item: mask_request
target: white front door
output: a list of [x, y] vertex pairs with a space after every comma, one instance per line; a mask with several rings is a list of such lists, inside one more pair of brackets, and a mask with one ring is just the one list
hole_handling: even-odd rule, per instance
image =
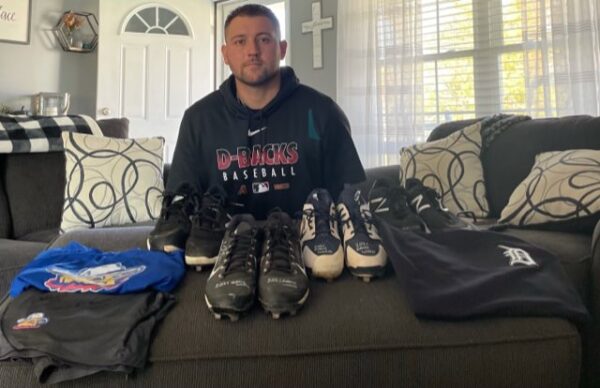
[[98, 54], [97, 118], [125, 117], [130, 120], [129, 136], [133, 138], [140, 137], [164, 136], [167, 146], [167, 160], [171, 160], [177, 137], [180, 122], [186, 108], [212, 90], [212, 18], [213, 6], [211, 0], [163, 0], [159, 3], [132, 0], [124, 1], [99, 1], [99, 17], [100, 23]]

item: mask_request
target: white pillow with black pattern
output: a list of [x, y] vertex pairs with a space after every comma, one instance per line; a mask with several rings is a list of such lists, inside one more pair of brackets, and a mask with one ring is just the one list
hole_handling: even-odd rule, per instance
[[600, 150], [579, 149], [574, 150], [546, 152], [536, 155], [534, 165], [529, 174], [515, 189], [511, 195], [508, 203], [502, 211], [499, 222], [506, 223], [521, 227], [546, 225], [558, 230], [588, 230], [594, 227], [600, 215]]
[[66, 181], [61, 229], [65, 231], [76, 228], [90, 228], [131, 224], [155, 220], [161, 211], [161, 195], [164, 189], [162, 177], [164, 145], [165, 141], [161, 138], [121, 139], [95, 136], [64, 131], [62, 135], [66, 160]]
[[423, 184], [436, 190], [441, 196], [442, 205], [455, 214], [466, 212], [472, 212], [475, 217], [482, 218], [488, 216], [489, 210], [484, 181], [482, 164], [480, 158], [481, 146], [480, 121], [453, 133], [446, 137], [435, 141], [418, 144], [401, 149], [400, 172], [400, 182], [404, 186], [407, 179], [414, 178], [421, 180]]

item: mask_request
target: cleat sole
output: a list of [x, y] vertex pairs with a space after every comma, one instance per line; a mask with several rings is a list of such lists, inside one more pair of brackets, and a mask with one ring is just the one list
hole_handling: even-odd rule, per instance
[[342, 274], [344, 267], [344, 255], [341, 248], [332, 255], [316, 255], [306, 247], [303, 252], [303, 258], [307, 269], [310, 269], [313, 277], [333, 280]]
[[185, 257], [185, 261], [187, 265], [192, 266], [200, 267], [205, 266], [212, 266], [216, 262], [218, 255], [213, 256], [215, 257], [199, 256], [191, 256], [186, 254]]
[[162, 251], [166, 252], [170, 252], [183, 251], [184, 249], [175, 245], [169, 244], [164, 245], [160, 246], [152, 246], [150, 239], [147, 239], [146, 243], [148, 251], [149, 250]]
[[259, 298], [259, 300], [264, 310], [267, 314], [272, 316], [273, 319], [279, 319], [284, 316], [295, 316], [307, 299], [311, 290], [307, 289], [305, 295], [297, 302], [284, 305], [282, 304], [272, 305], [266, 304], [263, 300]]
[[349, 270], [354, 277], [361, 279], [366, 282], [370, 282], [371, 279], [382, 277], [385, 275], [386, 270], [386, 266], [379, 266], [375, 267], [348, 267]]
[[242, 309], [238, 310], [223, 308], [216, 307], [211, 304], [206, 295], [205, 296], [205, 301], [210, 311], [214, 316], [217, 320], [221, 320], [224, 318], [228, 318], [231, 322], [235, 322], [239, 320], [241, 316], [249, 311], [253, 304], [253, 298], [249, 304]]

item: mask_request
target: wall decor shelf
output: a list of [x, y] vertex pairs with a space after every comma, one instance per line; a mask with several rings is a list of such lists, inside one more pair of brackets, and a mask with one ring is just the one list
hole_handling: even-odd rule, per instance
[[98, 41], [98, 22], [95, 15], [87, 12], [71, 11], [67, 11], [61, 17], [53, 30], [63, 50], [71, 52], [85, 53], [94, 52]]

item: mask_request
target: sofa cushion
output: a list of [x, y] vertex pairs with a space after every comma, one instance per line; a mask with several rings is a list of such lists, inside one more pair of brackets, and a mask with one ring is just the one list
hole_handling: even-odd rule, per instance
[[469, 211], [478, 217], [487, 217], [488, 211], [482, 165], [480, 160], [481, 144], [480, 123], [478, 122], [460, 130], [440, 140], [418, 144], [403, 148], [401, 152], [400, 168], [401, 174], [400, 180], [404, 186], [408, 178], [416, 178], [421, 180], [423, 184], [434, 189], [441, 194], [441, 203], [453, 213]]
[[[311, 281], [311, 295], [304, 308], [296, 317], [279, 321], [273, 320], [261, 312], [258, 306], [249, 315], [235, 324], [214, 320], [198, 295], [197, 289], [203, 289], [208, 275], [189, 272], [177, 294], [179, 303], [165, 320], [151, 349], [150, 360], [155, 363], [194, 359], [206, 361], [232, 359], [253, 359], [294, 358], [299, 362], [307, 363], [310, 357], [339, 356], [338, 362], [331, 361], [336, 367], [346, 359], [358, 362], [367, 358], [363, 352], [367, 351], [374, 357], [383, 352], [394, 358], [403, 354], [403, 361], [395, 365], [386, 363], [380, 373], [399, 368], [414, 384], [396, 382], [395, 386], [419, 386], [428, 378], [448, 386], [458, 386], [472, 380], [483, 378], [474, 371], [492, 370], [492, 359], [510, 368], [511, 372], [525, 380], [531, 379], [527, 366], [516, 366], [520, 362], [527, 364], [527, 355], [521, 352], [528, 348], [536, 353], [560, 338], [570, 343], [562, 349], [576, 358], [566, 364], [580, 357], [571, 351], [578, 341], [575, 328], [565, 321], [554, 319], [486, 319], [456, 322], [417, 320], [408, 307], [399, 283], [392, 275], [368, 285], [357, 281], [346, 274], [334, 283]], [[437, 366], [460, 372], [460, 377], [452, 374], [424, 372]], [[425, 368], [422, 375], [408, 365], [420, 365]], [[506, 382], [502, 376], [495, 383]], [[575, 369], [568, 374], [578, 374]], [[555, 354], [559, 359], [566, 356]], [[563, 384], [572, 384], [563, 379]]]
[[509, 200], [510, 196], [519, 183], [523, 181], [532, 169], [536, 155], [544, 152], [577, 149], [589, 149], [600, 150], [600, 117], [580, 116], [571, 116], [567, 117], [529, 120], [520, 122], [508, 128], [494, 140], [490, 146], [482, 152], [482, 160], [488, 200], [490, 207], [490, 216], [498, 217]]
[[591, 255], [591, 249], [592, 240], [590, 235], [552, 231], [545, 231], [508, 228], [505, 232], [530, 243], [538, 246], [552, 253], [559, 259], [569, 278], [577, 290], [586, 306], [591, 306], [591, 295], [590, 293], [592, 284], [591, 273], [592, 260]]
[[512, 194], [506, 207], [502, 210], [500, 222], [524, 227], [549, 228], [560, 230], [573, 230], [591, 233], [600, 217], [600, 150], [570, 150], [540, 153], [536, 156], [534, 165], [529, 175], [520, 183]]
[[65, 158], [63, 152], [54, 152], [50, 153], [30, 154], [16, 154], [4, 155], [6, 159], [5, 185], [12, 221], [13, 237], [18, 239], [23, 236], [36, 231], [58, 228], [60, 224], [65, 182]]
[[0, 239], [0, 295], [3, 296], [8, 292], [12, 280], [22, 267], [31, 261], [38, 254], [46, 248], [47, 244], [43, 243], [18, 241], [9, 239]]
[[41, 242], [50, 243], [56, 239], [59, 236], [60, 230], [57, 226], [56, 228], [53, 228], [35, 231], [24, 235], [19, 238], [19, 242], [20, 241]]
[[128, 224], [149, 221], [158, 217], [161, 207], [160, 197], [164, 189], [162, 179], [164, 138], [130, 139], [118, 139], [64, 132], [63, 136], [66, 158], [66, 173], [65, 200], [62, 217], [61, 229], [66, 230], [79, 227], [98, 227]]
[[[400, 284], [391, 271], [382, 279], [370, 283], [358, 282], [346, 273], [333, 283], [310, 281], [311, 294], [304, 308], [294, 317], [275, 320], [264, 314], [257, 304], [247, 316], [236, 322], [214, 320], [204, 302], [203, 294], [208, 274], [189, 271], [175, 292], [177, 304], [160, 325], [150, 351], [150, 366], [126, 381], [120, 375], [104, 374], [78, 381], [76, 386], [84, 386], [94, 383], [100, 386], [144, 386], [148, 384], [158, 386], [290, 386], [311, 386], [489, 386], [490, 380], [497, 386], [545, 386], [576, 387], [578, 383], [581, 352], [580, 338], [575, 327], [566, 321], [552, 318], [516, 318], [476, 319], [458, 322], [418, 320], [410, 310]], [[73, 230], [59, 237], [52, 246], [63, 246], [73, 240], [102, 249], [119, 250], [134, 247], [143, 247], [150, 227], [113, 228]], [[29, 381], [32, 375], [29, 365], [15, 364], [12, 374], [0, 374], [0, 385], [17, 381]]]

